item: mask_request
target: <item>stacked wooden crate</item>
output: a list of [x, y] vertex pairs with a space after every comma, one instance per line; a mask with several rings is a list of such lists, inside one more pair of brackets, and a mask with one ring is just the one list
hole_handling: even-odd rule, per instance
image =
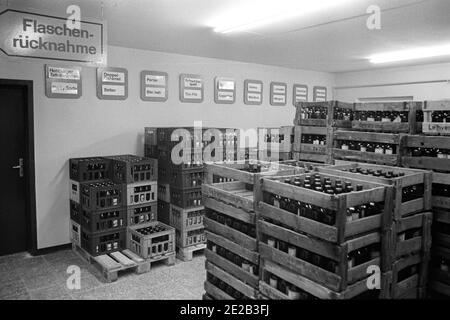
[[[204, 176], [204, 160], [221, 161], [232, 161], [236, 159], [239, 142], [239, 132], [235, 129], [197, 128], [190, 127], [178, 128], [145, 128], [145, 148], [146, 156], [157, 158], [159, 162], [158, 181], [158, 198], [159, 218], [165, 223], [175, 228], [176, 234], [177, 257], [184, 261], [191, 260], [194, 252], [203, 250], [206, 246], [206, 238], [203, 225], [204, 209], [202, 201], [202, 192], [201, 188]], [[206, 153], [212, 159], [204, 159]], [[213, 152], [212, 143], [216, 147]]]
[[294, 139], [294, 126], [282, 126], [280, 127], [258, 128], [258, 147], [257, 145], [258, 153], [258, 160], [265, 161], [283, 161], [292, 159], [292, 155]]
[[334, 134], [334, 140], [332, 153], [334, 159], [363, 162], [394, 166], [400, 165], [401, 156], [400, 152], [403, 134], [414, 133], [421, 132], [422, 122], [422, 103], [418, 102], [387, 102], [385, 103], [355, 103], [353, 111], [351, 125], [349, 130], [336, 131]]
[[[287, 177], [265, 178], [261, 181], [262, 200], [257, 207], [258, 215], [259, 250], [261, 258], [261, 269], [260, 290], [262, 295], [270, 299], [329, 299], [376, 298], [387, 296], [385, 285], [371, 287], [368, 270], [373, 268], [379, 281], [386, 281], [380, 271], [385, 262], [386, 255], [382, 254], [389, 246], [384, 234], [392, 223], [392, 207], [393, 187], [383, 185], [326, 173], [315, 172]], [[337, 191], [342, 183], [345, 187], [344, 192], [335, 195], [332, 191], [325, 192], [311, 189], [311, 180], [321, 185], [330, 183]], [[361, 209], [366, 205], [369, 209]]]
[[296, 114], [294, 122], [295, 126], [294, 131], [293, 158], [297, 160], [309, 161], [325, 163], [331, 163], [332, 159], [333, 133], [336, 128], [349, 128], [351, 125], [351, 118], [354, 104], [350, 104], [336, 101], [330, 101], [328, 102], [301, 102], [296, 105]]
[[292, 174], [302, 170], [294, 167], [259, 161], [255, 162], [241, 162], [218, 164], [209, 164], [205, 165], [206, 183], [202, 187], [203, 198], [206, 212], [204, 220], [207, 238], [206, 261], [207, 278], [205, 284], [206, 298], [221, 299], [257, 299], [259, 286], [259, 261], [255, 205], [261, 192], [257, 189], [258, 179], [262, 176], [284, 174]]
[[405, 298], [423, 298], [425, 294], [428, 274], [428, 265], [430, 258], [432, 213], [430, 212], [431, 206], [431, 172], [427, 171], [360, 163], [349, 163], [338, 165], [318, 168], [319, 172], [327, 172], [390, 186], [394, 187], [393, 208], [393, 222], [383, 235], [388, 239], [389, 247], [385, 252], [383, 271], [389, 283], [389, 289], [386, 296], [394, 299]]

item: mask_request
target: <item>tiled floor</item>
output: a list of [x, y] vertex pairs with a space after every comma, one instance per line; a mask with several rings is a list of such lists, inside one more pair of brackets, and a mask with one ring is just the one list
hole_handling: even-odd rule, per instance
[[[188, 263], [177, 260], [175, 266], [167, 266], [163, 263], [154, 263], [150, 272], [138, 275], [131, 271], [119, 276], [118, 281], [111, 283], [104, 282], [98, 271], [70, 250], [63, 250], [53, 253], [36, 257], [24, 253], [0, 257], [0, 300], [11, 299], [165, 299], [201, 299], [204, 292], [203, 285], [206, 275], [204, 264], [204, 255], [194, 255], [194, 259]], [[67, 272], [67, 266], [76, 265], [81, 268], [81, 289], [69, 289], [66, 283], [70, 276]]]

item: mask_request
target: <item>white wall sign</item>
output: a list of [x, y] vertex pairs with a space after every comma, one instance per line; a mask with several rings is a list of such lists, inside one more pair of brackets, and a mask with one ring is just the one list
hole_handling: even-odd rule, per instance
[[0, 51], [7, 55], [12, 57], [48, 59], [86, 63], [90, 65], [106, 65], [107, 59], [107, 51], [106, 26], [104, 22], [84, 17], [79, 29], [70, 29], [67, 25], [67, 16], [56, 16], [48, 13], [42, 14], [9, 9], [0, 12]]
[[163, 102], [167, 100], [168, 96], [168, 74], [164, 72], [154, 71], [141, 71], [141, 99], [145, 101]]
[[263, 85], [262, 81], [256, 80], [245, 80], [244, 83], [244, 103], [248, 105], [261, 105], [263, 100]]
[[45, 93], [48, 98], [77, 98], [81, 97], [82, 92], [81, 77], [81, 67], [57, 66], [45, 65]]
[[308, 86], [299, 84], [294, 84], [293, 87], [293, 105], [296, 105], [296, 103], [301, 102], [307, 102], [308, 100]]
[[108, 68], [97, 68], [97, 96], [99, 99], [110, 100], [123, 100], [127, 99], [128, 95], [128, 72], [126, 69], [122, 68], [106, 67]]
[[180, 74], [180, 101], [182, 102], [199, 103], [203, 102], [203, 92], [204, 90], [203, 79], [200, 75], [186, 74]]
[[287, 90], [287, 86], [286, 83], [275, 82], [271, 82], [270, 87], [270, 104], [273, 106], [282, 106], [286, 105]]
[[327, 88], [325, 87], [319, 86], [315, 86], [313, 89], [313, 101], [316, 102], [323, 102], [327, 101]]
[[215, 97], [214, 99], [217, 104], [233, 104], [235, 101], [235, 92], [236, 88], [235, 81], [234, 79], [217, 77], [215, 79]]

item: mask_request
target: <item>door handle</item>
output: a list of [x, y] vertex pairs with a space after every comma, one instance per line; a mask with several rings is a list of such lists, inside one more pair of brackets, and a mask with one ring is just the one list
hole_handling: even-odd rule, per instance
[[23, 177], [24, 175], [24, 162], [23, 158], [19, 158], [19, 164], [17, 166], [13, 166], [12, 169], [18, 169], [19, 171], [19, 177]]

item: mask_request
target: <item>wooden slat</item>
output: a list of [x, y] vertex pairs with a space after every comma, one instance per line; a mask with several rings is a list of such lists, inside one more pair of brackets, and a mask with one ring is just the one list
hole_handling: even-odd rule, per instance
[[382, 218], [383, 220], [382, 214], [378, 214], [373, 216], [367, 217], [350, 222], [346, 223], [345, 230], [345, 238], [349, 237], [364, 233], [370, 231], [380, 229], [382, 226]]
[[206, 217], [204, 219], [204, 225], [206, 230], [216, 234], [220, 235], [245, 248], [249, 250], [256, 251], [257, 249], [257, 240], [239, 231], [219, 223]]
[[258, 265], [259, 261], [259, 256], [257, 252], [249, 250], [236, 243], [233, 242], [227, 239], [222, 236], [215, 234], [209, 231], [205, 231], [206, 235], [208, 241], [211, 241], [244, 258], [248, 260], [257, 265]]
[[128, 267], [136, 265], [136, 263], [132, 260], [127, 257], [121, 253], [119, 252], [114, 252], [110, 254], [113, 258], [123, 265]]
[[368, 271], [369, 266], [380, 266], [380, 262], [381, 260], [380, 258], [376, 258], [359, 265], [356, 266], [348, 270], [347, 277], [347, 279], [348, 283], [352, 284], [359, 280], [367, 278], [368, 276], [367, 269]]
[[122, 269], [122, 265], [110, 257], [106, 255], [102, 255], [92, 258], [103, 267], [101, 268], [103, 268], [110, 272]]
[[349, 240], [346, 242], [348, 247], [348, 252], [351, 252], [369, 245], [372, 244], [380, 242], [381, 238], [381, 234], [377, 232], [373, 233], [353, 239]]
[[339, 130], [334, 133], [334, 139], [339, 140], [365, 141], [366, 142], [377, 142], [391, 144], [398, 145], [400, 141], [400, 138], [398, 134], [380, 133], [374, 133], [354, 131], [341, 131]]
[[231, 204], [246, 211], [250, 212], [254, 210], [253, 204], [252, 200], [235, 195], [228, 191], [217, 188], [217, 185], [202, 185], [202, 195], [208, 197], [212, 198], [219, 199], [224, 202]]
[[421, 211], [426, 210], [424, 203], [424, 198], [419, 198], [407, 202], [403, 202], [401, 206], [400, 212], [401, 216], [412, 213]]
[[259, 284], [259, 289], [262, 294], [266, 296], [271, 300], [289, 300], [289, 297], [276, 289], [272, 287], [268, 284], [262, 281], [260, 281]]
[[333, 148], [332, 152], [335, 158], [340, 159], [344, 159], [348, 161], [358, 161], [379, 162], [385, 164], [394, 165], [392, 166], [398, 165], [399, 159], [398, 154], [393, 155], [379, 154], [372, 152], [364, 152], [352, 150], [344, 150], [336, 148]]
[[207, 294], [218, 300], [236, 300], [218, 288], [207, 281], [204, 284], [204, 288]]
[[236, 219], [250, 224], [254, 224], [256, 220], [256, 214], [252, 212], [248, 212], [236, 207], [231, 204], [227, 204], [212, 198], [204, 196], [203, 198], [205, 207], [212, 209], [218, 212], [232, 217]]
[[134, 262], [139, 263], [144, 261], [144, 259], [143, 259], [128, 249], [122, 251], [123, 254], [134, 261]]

